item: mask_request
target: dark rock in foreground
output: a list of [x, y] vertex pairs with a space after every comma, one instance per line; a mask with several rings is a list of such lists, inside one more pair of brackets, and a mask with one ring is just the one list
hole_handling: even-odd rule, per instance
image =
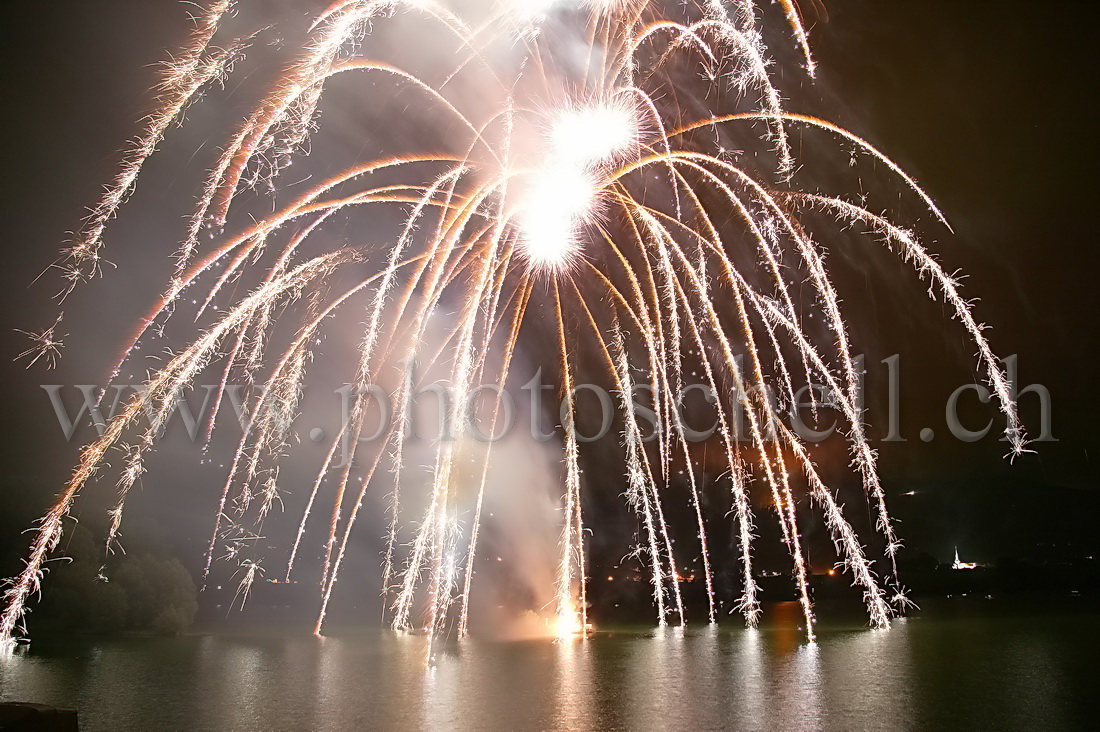
[[52, 707], [45, 705], [29, 703], [0, 703], [0, 731], [7, 732], [78, 732], [77, 710]]

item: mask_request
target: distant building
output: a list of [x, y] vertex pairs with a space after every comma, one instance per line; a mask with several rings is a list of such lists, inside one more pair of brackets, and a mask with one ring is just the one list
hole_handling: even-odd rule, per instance
[[954, 561], [952, 565], [952, 569], [957, 570], [969, 570], [978, 568], [981, 565], [971, 562], [964, 562], [960, 561], [957, 545], [955, 551]]

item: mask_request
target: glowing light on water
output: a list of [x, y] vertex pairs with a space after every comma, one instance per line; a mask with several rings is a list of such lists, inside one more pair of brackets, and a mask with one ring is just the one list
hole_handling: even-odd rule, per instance
[[571, 611], [565, 614], [555, 616], [552, 630], [554, 637], [560, 640], [564, 640], [584, 635], [587, 631], [586, 625], [583, 621], [579, 612]]

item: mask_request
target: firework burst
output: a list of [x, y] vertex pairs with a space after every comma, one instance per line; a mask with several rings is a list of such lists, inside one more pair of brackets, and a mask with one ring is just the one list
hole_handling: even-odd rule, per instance
[[[457, 495], [466, 435], [437, 443], [422, 514], [411, 516], [402, 492], [406, 426], [400, 419], [375, 441], [364, 441], [370, 388], [385, 367], [425, 360], [445, 369], [453, 393], [450, 422], [463, 424], [459, 408], [484, 383], [504, 384], [534, 312], [553, 324], [563, 387], [564, 473], [555, 630], [563, 636], [582, 632], [587, 623], [581, 449], [573, 426], [577, 344], [595, 347], [607, 384], [619, 394], [625, 497], [640, 521], [636, 554], [647, 565], [658, 622], [686, 622], [676, 552], [701, 557], [712, 622], [716, 609], [707, 524], [677, 401], [690, 367], [713, 390], [742, 583], [738, 607], [750, 626], [761, 612], [753, 571], [754, 516], [749, 483], [766, 487], [791, 560], [810, 639], [815, 623], [796, 508], [797, 484], [820, 507], [843, 566], [863, 590], [871, 623], [884, 628], [904, 596], [892, 567], [897, 538], [860, 411], [852, 343], [810, 219], [823, 213], [839, 227], [858, 227], [887, 244], [931, 282], [977, 345], [981, 366], [1000, 401], [1014, 452], [1025, 442], [1005, 376], [953, 279], [911, 232], [851, 201], [798, 189], [788, 131], [801, 128], [872, 158], [942, 222], [934, 202], [899, 167], [861, 138], [818, 118], [785, 111], [769, 72], [761, 9], [751, 1], [562, 0], [450, 3], [427, 0], [340, 0], [311, 18], [305, 40], [258, 104], [229, 135], [202, 188], [163, 297], [146, 317], [113, 373], [138, 352], [138, 339], [165, 327], [186, 292], [197, 301], [201, 330], [163, 365], [83, 453], [70, 482], [38, 527], [25, 569], [7, 587], [0, 639], [9, 648], [76, 497], [114, 452], [124, 456], [106, 549], [116, 540], [126, 500], [179, 396], [208, 368], [246, 376], [255, 387], [253, 420], [239, 441], [215, 512], [205, 571], [218, 559], [235, 563], [241, 601], [265, 570], [249, 550], [283, 491], [277, 466], [292, 448], [291, 426], [316, 345], [337, 313], [352, 310], [361, 323], [351, 408], [308, 494], [288, 562], [278, 575], [291, 577], [311, 514], [328, 516], [316, 629], [319, 633], [371, 480], [379, 470], [394, 474], [382, 587], [391, 627], [466, 635], [490, 453], [474, 478], [476, 501], [465, 505]], [[107, 192], [60, 263], [67, 293], [101, 266], [105, 231], [170, 126], [271, 28], [229, 33], [236, 8], [229, 0], [211, 3], [197, 18], [191, 38], [166, 68], [156, 107]], [[303, 158], [323, 101], [358, 81], [371, 89], [384, 85], [412, 100], [393, 124], [414, 130], [443, 126], [447, 133], [427, 146], [409, 141], [306, 186], [285, 184], [287, 167]], [[843, 416], [852, 458], [886, 544], [885, 570], [877, 570], [802, 441], [776, 417], [810, 382], [827, 385]], [[379, 208], [402, 214], [386, 244], [317, 242], [326, 222]], [[673, 466], [685, 466], [699, 542], [677, 548], [664, 514]], [[392, 24], [396, 36], [413, 25], [451, 44], [451, 55], [426, 51], [415, 63], [382, 42]], [[794, 3], [782, 0], [778, 17], [810, 76], [815, 71], [807, 36]], [[650, 387], [659, 425], [654, 442], [646, 441], [629, 397], [637, 386]], [[268, 197], [269, 213], [233, 229], [244, 193]], [[59, 319], [27, 354], [49, 361], [59, 346]], [[415, 385], [407, 378], [397, 390], [395, 413], [405, 415]], [[338, 460], [340, 445], [357, 445], [360, 475]], [[448, 326], [441, 345], [426, 335], [443, 308]], [[294, 318], [294, 336], [280, 343], [276, 326]], [[412, 541], [397, 550], [410, 525]]]

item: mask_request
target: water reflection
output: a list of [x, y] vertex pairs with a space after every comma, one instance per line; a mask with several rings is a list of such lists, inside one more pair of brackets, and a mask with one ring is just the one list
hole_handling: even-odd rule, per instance
[[725, 674], [730, 681], [732, 695], [738, 700], [741, 716], [751, 719], [763, 719], [769, 707], [774, 706], [774, 702], [770, 706], [765, 698], [765, 683], [766, 663], [764, 657], [762, 633], [759, 629], [747, 629], [731, 642], [732, 652], [727, 659], [728, 670], [736, 669], [736, 673]]
[[425, 637], [369, 633], [328, 638], [292, 637], [75, 640], [36, 643], [31, 653], [0, 661], [0, 697], [79, 707], [83, 730], [152, 729], [236, 730], [449, 729], [629, 730], [696, 729], [872, 729], [969, 728], [1021, 724], [1038, 728], [1072, 727], [1085, 717], [1088, 679], [1097, 645], [1084, 618], [1079, 623], [925, 617], [897, 624], [888, 632], [871, 632], [856, 624], [821, 628], [817, 644], [805, 644], [798, 627], [798, 608], [775, 607], [760, 630], [713, 626], [606, 631], [591, 640], [554, 643], [545, 641], [436, 643], [429, 653]]
[[566, 638], [554, 643], [555, 673], [557, 686], [555, 696], [557, 703], [553, 705], [555, 727], [564, 730], [587, 730], [596, 729], [594, 715], [598, 710], [598, 706], [595, 702], [595, 680], [589, 651], [592, 646], [582, 639]]

